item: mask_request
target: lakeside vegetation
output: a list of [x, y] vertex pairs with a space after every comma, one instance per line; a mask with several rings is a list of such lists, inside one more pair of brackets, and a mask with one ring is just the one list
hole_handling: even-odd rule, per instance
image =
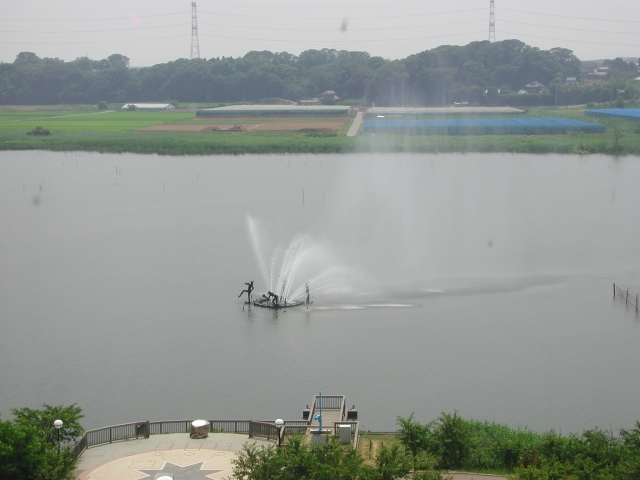
[[514, 429], [502, 424], [463, 419], [456, 413], [442, 413], [439, 418], [427, 424], [421, 424], [412, 417], [406, 418], [398, 417], [399, 432], [395, 435], [362, 434], [358, 451], [341, 445], [334, 436], [325, 444], [306, 444], [301, 436], [291, 437], [285, 448], [261, 447], [248, 443], [233, 463], [233, 478], [250, 480], [275, 479], [341, 479], [388, 480], [401, 479], [426, 480], [447, 479], [449, 470], [505, 475], [514, 480], [636, 480], [640, 478], [640, 421], [631, 430], [622, 429], [617, 437], [613, 432], [596, 428], [577, 434], [562, 435], [554, 431], [538, 433], [525, 429]]
[[[337, 437], [329, 436], [326, 444], [309, 444], [302, 435], [287, 436], [284, 447], [260, 446], [248, 441], [233, 463], [233, 478], [240, 480], [296, 480], [300, 478], [323, 480], [400, 480], [446, 480], [448, 470], [506, 475], [515, 480], [640, 480], [640, 420], [630, 429], [621, 429], [617, 436], [613, 431], [596, 428], [566, 435], [552, 431], [539, 433], [523, 428], [515, 429], [499, 423], [465, 419], [455, 412], [441, 414], [437, 419], [425, 424], [416, 421], [412, 415], [407, 418], [397, 417], [398, 432], [381, 434], [361, 433], [358, 449], [342, 445]], [[40, 409], [21, 408], [11, 410], [14, 418], [0, 422], [0, 477], [15, 480], [72, 480], [77, 463], [69, 448], [84, 432], [79, 420], [83, 418], [82, 409], [76, 405], [45, 406]], [[54, 428], [54, 420], [62, 420], [63, 424], [59, 431]]]
[[412, 460], [415, 469], [451, 469], [508, 474], [519, 480], [640, 480], [640, 421], [631, 430], [621, 429], [617, 437], [613, 431], [596, 428], [584, 431], [580, 434], [563, 435], [554, 431], [538, 433], [525, 429], [513, 429], [505, 425], [463, 419], [455, 412], [451, 414], [443, 413], [438, 419], [422, 425], [411, 416], [407, 418], [398, 417], [399, 432], [398, 440]]
[[[86, 151], [108, 153], [130, 153], [174, 155], [317, 153], [354, 153], [358, 152], [409, 153], [539, 153], [640, 155], [640, 122], [603, 118], [584, 118], [584, 109], [571, 109], [538, 108], [527, 111], [525, 117], [561, 117], [606, 124], [606, 134], [591, 134], [577, 133], [561, 135], [411, 136], [377, 135], [344, 136], [349, 122], [336, 135], [308, 134], [293, 132], [253, 132], [245, 133], [170, 131], [137, 131], [141, 128], [169, 124], [181, 125], [202, 124], [201, 120], [195, 120], [193, 112], [112, 112], [99, 113], [96, 109], [80, 113], [76, 110], [0, 111], [0, 150]], [[50, 136], [27, 135], [39, 127], [49, 130]], [[229, 123], [230, 119], [216, 119], [206, 124]], [[246, 124], [264, 120], [248, 119], [241, 120]], [[319, 123], [324, 119], [313, 119]]]

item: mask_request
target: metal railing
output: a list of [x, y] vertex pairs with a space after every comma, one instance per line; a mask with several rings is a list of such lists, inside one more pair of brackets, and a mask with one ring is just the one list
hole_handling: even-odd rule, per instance
[[[88, 447], [139, 438], [147, 438], [151, 435], [177, 433], [190, 433], [192, 420], [169, 420], [171, 421], [143, 422], [135, 422], [105, 427], [88, 431], [69, 449], [77, 459]], [[273, 421], [227, 420], [209, 420], [211, 432], [221, 432], [247, 435], [251, 438], [261, 438], [274, 441], [278, 441], [278, 430]], [[287, 420], [281, 430], [281, 441], [287, 435], [304, 434], [311, 423], [312, 414], [308, 420]], [[342, 409], [344, 418], [345, 401], [344, 396], [328, 396], [323, 398], [323, 409]], [[357, 445], [358, 433], [358, 422], [345, 422], [334, 423], [334, 432], [336, 432], [337, 424], [350, 424], [355, 447]], [[325, 404], [325, 399], [328, 399], [327, 406]]]
[[[324, 396], [323, 394], [322, 399], [322, 409], [342, 409], [344, 403], [345, 397], [341, 395], [330, 395]], [[319, 396], [315, 396], [314, 406], [317, 402]]]
[[259, 422], [249, 421], [249, 438], [264, 438], [268, 440], [277, 440], [279, 431], [278, 427], [275, 426], [273, 422], [269, 423], [265, 422]]
[[83, 436], [76, 444], [72, 446], [70, 450], [72, 455], [74, 458], [78, 458], [87, 448], [88, 447], [88, 443], [86, 435], [83, 435]]
[[[170, 420], [172, 421], [144, 422], [136, 422], [105, 427], [87, 431], [70, 449], [73, 455], [77, 458], [88, 448], [93, 446], [127, 440], [135, 438], [148, 438], [149, 435], [175, 433], [189, 433], [193, 420]], [[210, 431], [214, 431], [227, 433], [248, 434], [250, 421], [248, 420], [210, 420]]]
[[[150, 422], [150, 434], [185, 433], [189, 433], [193, 420], [173, 420], [171, 421], [166, 421]], [[241, 434], [249, 434], [249, 420], [208, 420], [210, 424], [210, 432], [236, 433]]]
[[[343, 395], [323, 395], [322, 398], [322, 406], [321, 404], [323, 410], [340, 410], [341, 413], [340, 418], [342, 419], [346, 419], [346, 412], [345, 408], [346, 404], [346, 397]], [[309, 423], [312, 424], [314, 416], [319, 409], [318, 401], [319, 399], [319, 395], [315, 395], [312, 401], [312, 405], [309, 417]]]
[[249, 434], [249, 428], [250, 420], [243, 420], [239, 421], [235, 420], [210, 420], [210, 431], [212, 432], [216, 431], [219, 432], [239, 434]]
[[70, 447], [70, 451], [75, 458], [79, 457], [88, 447], [103, 444], [143, 437], [148, 438], [150, 434], [150, 423], [146, 421], [144, 422], [136, 422], [111, 426], [87, 431], [74, 445]]
[[190, 432], [190, 426], [193, 420], [171, 420], [173, 421], [168, 421], [150, 422], [150, 433], [153, 434], [186, 433]]

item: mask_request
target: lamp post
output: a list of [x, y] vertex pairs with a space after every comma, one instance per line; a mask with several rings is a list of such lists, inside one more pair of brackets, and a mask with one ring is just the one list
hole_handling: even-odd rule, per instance
[[276, 419], [274, 423], [278, 430], [278, 439], [277, 446], [280, 447], [281, 445], [281, 432], [282, 428], [284, 425], [284, 421], [281, 419]]
[[60, 436], [60, 430], [63, 425], [63, 422], [59, 419], [54, 421], [54, 427], [55, 427], [57, 431], [58, 441], [58, 455], [60, 452], [60, 441], [61, 443]]

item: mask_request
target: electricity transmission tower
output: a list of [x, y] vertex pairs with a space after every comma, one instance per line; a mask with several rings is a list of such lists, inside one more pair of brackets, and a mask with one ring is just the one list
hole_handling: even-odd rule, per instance
[[196, 58], [199, 59], [200, 57], [199, 45], [197, 29], [197, 20], [196, 3], [192, 1], [192, 28], [191, 47], [191, 51], [190, 58], [192, 59]]
[[491, 42], [495, 42], [495, 7], [494, 0], [490, 0], [490, 12], [489, 33], [489, 41]]

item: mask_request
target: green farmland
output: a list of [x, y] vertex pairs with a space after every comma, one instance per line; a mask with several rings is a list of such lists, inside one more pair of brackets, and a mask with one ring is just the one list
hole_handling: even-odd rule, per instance
[[[333, 134], [304, 133], [296, 131], [251, 131], [247, 133], [234, 133], [222, 131], [140, 131], [141, 128], [165, 125], [202, 125], [204, 121], [196, 120], [194, 111], [154, 112], [100, 111], [95, 107], [88, 107], [83, 110], [44, 109], [27, 111], [13, 110], [0, 110], [0, 150], [32, 150], [152, 153], [167, 155], [247, 154], [260, 153], [337, 153], [370, 152], [445, 153], [451, 152], [599, 154], [640, 155], [640, 122], [610, 119], [597, 119], [608, 127], [605, 134], [574, 133], [565, 135], [543, 135], [427, 136], [361, 135], [354, 137], [345, 137], [350, 121], [345, 119], [344, 127]], [[585, 120], [584, 109], [564, 109], [543, 108], [527, 111], [526, 117], [561, 117]], [[282, 119], [261, 118], [206, 120], [207, 125], [238, 123], [248, 126]], [[29, 135], [37, 126], [50, 131], [48, 136]], [[322, 122], [326, 119], [296, 119], [301, 122]]]
[[53, 132], [68, 132], [72, 131], [95, 132], [116, 132], [129, 131], [145, 127], [168, 123], [182, 123], [195, 117], [194, 112], [141, 112], [101, 111], [55, 110], [17, 111], [5, 110], [0, 112], [0, 131], [14, 130], [27, 131], [40, 126]]

